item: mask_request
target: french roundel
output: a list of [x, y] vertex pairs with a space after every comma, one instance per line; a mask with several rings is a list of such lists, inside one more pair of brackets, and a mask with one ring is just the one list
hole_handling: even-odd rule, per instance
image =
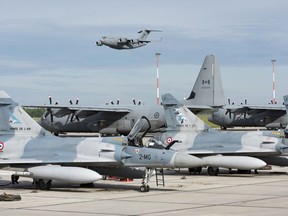
[[168, 137], [167, 139], [166, 137], [166, 143], [168, 144], [172, 143], [173, 140], [172, 137]]
[[0, 142], [0, 151], [4, 149], [4, 143], [2, 142]]

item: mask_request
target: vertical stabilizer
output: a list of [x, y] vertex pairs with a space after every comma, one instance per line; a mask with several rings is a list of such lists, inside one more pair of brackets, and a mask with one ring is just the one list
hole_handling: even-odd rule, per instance
[[207, 125], [195, 115], [186, 107], [182, 104], [181, 104], [170, 94], [165, 94], [163, 95], [162, 96], [162, 104], [164, 108], [165, 117], [168, 130], [187, 130], [200, 131], [205, 130], [211, 128]]
[[14, 102], [6, 92], [2, 91], [0, 91], [0, 134], [39, 134], [43, 129], [16, 103]]
[[137, 33], [141, 33], [140, 37], [139, 38], [139, 39], [144, 40], [146, 39], [150, 32], [150, 30], [149, 30], [144, 29], [140, 31]]
[[225, 105], [225, 101], [222, 84], [220, 69], [219, 63], [217, 59], [214, 55], [207, 55], [203, 63], [191, 93], [185, 102], [185, 105], [207, 105], [216, 107]]

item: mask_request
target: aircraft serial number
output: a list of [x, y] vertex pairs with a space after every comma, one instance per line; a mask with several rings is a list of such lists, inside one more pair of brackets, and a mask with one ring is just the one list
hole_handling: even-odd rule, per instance
[[139, 160], [151, 160], [151, 155], [149, 154], [139, 154]]

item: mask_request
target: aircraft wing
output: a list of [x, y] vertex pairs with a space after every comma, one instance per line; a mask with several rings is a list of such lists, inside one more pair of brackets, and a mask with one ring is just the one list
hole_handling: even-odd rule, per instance
[[143, 43], [150, 43], [152, 41], [144, 40], [138, 40], [138, 42]]
[[274, 105], [270, 104], [272, 105], [248, 105], [230, 106], [224, 106], [224, 108], [225, 108], [231, 112], [235, 114], [252, 113], [254, 114], [263, 112], [267, 111], [276, 112], [280, 112], [280, 114], [284, 115], [286, 112], [286, 110], [284, 106], [282, 105]]
[[30, 106], [32, 105], [26, 106], [26, 105], [22, 107], [33, 107], [50, 109], [51, 110], [52, 108], [53, 115], [57, 117], [62, 117], [66, 115], [68, 115], [72, 113], [76, 113], [77, 117], [82, 118], [90, 116], [96, 114], [100, 112], [113, 113], [126, 114], [132, 111], [131, 109], [117, 106], [113, 106], [93, 107], [87, 107], [73, 106], [69, 106], [49, 105], [42, 105]]

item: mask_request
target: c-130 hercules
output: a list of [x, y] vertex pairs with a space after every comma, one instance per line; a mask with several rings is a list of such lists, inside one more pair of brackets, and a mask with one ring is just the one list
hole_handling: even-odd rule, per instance
[[[63, 133], [76, 132], [98, 132], [103, 135], [119, 134], [126, 135], [130, 132], [136, 121], [142, 116], [146, 116], [151, 124], [151, 128], [149, 132], [153, 132], [158, 129], [165, 126], [164, 110], [162, 106], [136, 105], [128, 106], [124, 106], [120, 104], [114, 103], [114, 105], [93, 106], [85, 107], [78, 105], [62, 106], [64, 105], [52, 105], [52, 101], [50, 101], [50, 105], [30, 106], [26, 107], [42, 107], [47, 109], [39, 121], [39, 124], [45, 129], [50, 131], [56, 135]], [[222, 107], [225, 103], [218, 60], [215, 55], [207, 55], [203, 63], [195, 83], [187, 100], [181, 101], [183, 103], [191, 110], [196, 113], [205, 109], [212, 109], [212, 107]]]

